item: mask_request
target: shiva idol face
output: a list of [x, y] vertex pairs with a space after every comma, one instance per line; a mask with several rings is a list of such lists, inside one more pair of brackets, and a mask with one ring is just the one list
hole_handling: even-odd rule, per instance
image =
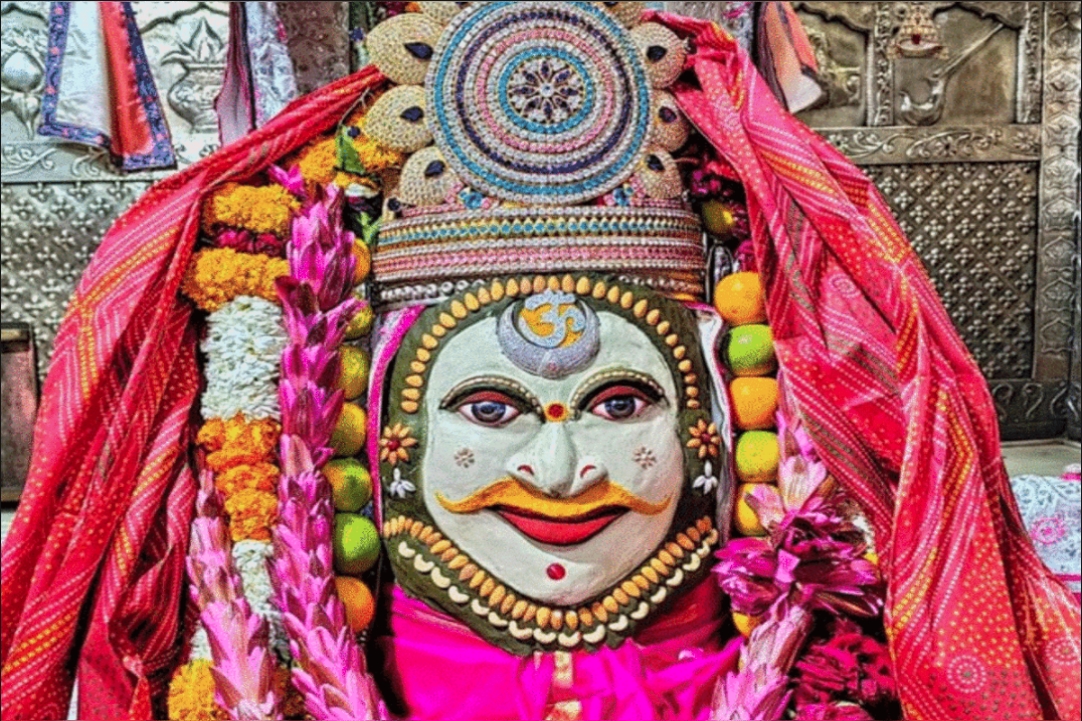
[[636, 627], [708, 575], [708, 556], [720, 537], [714, 526], [721, 460], [719, 435], [711, 420], [709, 375], [704, 369], [694, 314], [684, 306], [640, 287], [623, 288], [607, 278], [567, 276], [491, 282], [420, 313], [396, 354], [380, 442], [380, 473], [384, 496], [384, 535], [397, 581], [405, 590], [446, 611], [498, 645], [521, 655], [540, 649], [615, 646], [634, 633]]
[[[444, 535], [494, 576], [536, 600], [559, 605], [574, 605], [603, 592], [632, 570], [664, 539], [671, 525], [684, 480], [684, 464], [675, 403], [677, 388], [664, 358], [642, 329], [610, 312], [594, 312], [557, 293], [545, 298], [548, 315], [521, 308], [519, 318], [487, 318], [451, 338], [433, 363], [426, 397], [427, 447], [422, 466], [424, 503]], [[562, 350], [563, 358], [543, 369], [531, 364], [528, 356], [540, 357], [546, 349], [534, 340]]]

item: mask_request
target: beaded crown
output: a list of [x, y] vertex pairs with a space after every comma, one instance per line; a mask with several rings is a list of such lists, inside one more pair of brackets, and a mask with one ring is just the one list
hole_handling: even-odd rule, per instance
[[374, 275], [384, 304], [435, 300], [497, 275], [583, 271], [609, 273], [680, 299], [701, 298], [704, 261], [699, 218], [687, 206], [681, 174], [673, 154], [686, 144], [691, 130], [668, 89], [683, 71], [687, 54], [682, 40], [662, 25], [642, 21], [643, 2], [418, 2], [420, 12], [400, 14], [374, 27], [367, 41], [372, 63], [396, 85], [374, 103], [363, 120], [363, 133], [381, 145], [410, 156], [387, 185], [385, 218], [374, 260]]

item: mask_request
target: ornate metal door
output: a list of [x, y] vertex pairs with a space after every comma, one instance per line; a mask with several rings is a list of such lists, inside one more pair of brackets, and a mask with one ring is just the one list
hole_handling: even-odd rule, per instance
[[[877, 183], [923, 259], [955, 323], [990, 382], [1005, 439], [1054, 437], [1069, 427], [1075, 439], [1079, 435], [1078, 286], [1079, 246], [1080, 2], [794, 2], [816, 52], [824, 95], [820, 105], [800, 116], [858, 164]], [[893, 50], [899, 28], [913, 9], [929, 11], [947, 57], [899, 58]], [[665, 3], [676, 11], [720, 17], [725, 3]]]

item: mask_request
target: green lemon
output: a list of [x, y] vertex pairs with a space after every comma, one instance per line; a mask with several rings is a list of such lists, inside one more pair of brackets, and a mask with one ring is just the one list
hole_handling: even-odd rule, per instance
[[338, 387], [342, 389], [347, 400], [353, 400], [363, 395], [367, 386], [370, 369], [370, 360], [367, 352], [359, 348], [344, 344], [340, 349], [340, 371]]
[[355, 576], [362, 574], [372, 568], [378, 558], [380, 550], [380, 538], [377, 530], [372, 521], [362, 515], [351, 513], [337, 513], [335, 517], [333, 542], [334, 564], [338, 573]]
[[704, 228], [710, 233], [716, 236], [725, 237], [732, 232], [734, 221], [732, 210], [725, 202], [712, 199], [704, 202], [701, 208], [701, 214]]
[[345, 338], [349, 340], [356, 340], [370, 334], [375, 319], [375, 315], [371, 305], [366, 302], [350, 321], [345, 332]]
[[735, 452], [735, 466], [737, 475], [744, 483], [762, 483], [772, 481], [776, 479], [780, 458], [780, 450], [777, 435], [770, 431], [753, 430], [743, 433], [737, 440]]
[[338, 511], [353, 512], [360, 511], [372, 498], [372, 480], [368, 471], [359, 460], [351, 458], [333, 460], [327, 463], [324, 469], [324, 474], [332, 488], [334, 506]]
[[751, 324], [735, 328], [730, 332], [726, 342], [725, 359], [730, 370], [736, 377], [751, 377], [768, 375], [776, 371], [777, 363], [774, 351], [772, 332], [768, 325], [760, 324]]
[[343, 457], [355, 456], [362, 450], [366, 437], [366, 428], [367, 416], [363, 408], [351, 403], [345, 403], [343, 407], [330, 441], [330, 445], [336, 456]]

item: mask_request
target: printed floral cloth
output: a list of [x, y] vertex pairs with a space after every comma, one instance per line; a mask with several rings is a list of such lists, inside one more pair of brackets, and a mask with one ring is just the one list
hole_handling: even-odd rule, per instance
[[1022, 475], [1011, 478], [1011, 483], [1026, 527], [1042, 559], [1049, 568], [1060, 577], [1077, 596], [1082, 590], [1082, 504], [1082, 483], [1073, 479], [1031, 475]]

